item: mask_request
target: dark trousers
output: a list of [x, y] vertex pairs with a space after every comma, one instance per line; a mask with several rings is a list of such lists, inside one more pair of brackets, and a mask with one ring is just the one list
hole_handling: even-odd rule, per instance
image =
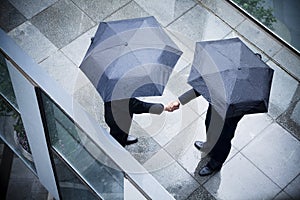
[[231, 146], [231, 140], [233, 139], [236, 128], [238, 123], [241, 119], [244, 116], [239, 116], [228, 118], [223, 119], [212, 107], [213, 106], [209, 105], [207, 113], [205, 122], [206, 128], [207, 138], [209, 142], [209, 143], [214, 144], [209, 154], [211, 158], [211, 159], [208, 164], [213, 166], [217, 165], [221, 165], [224, 163], [230, 152]]
[[104, 118], [105, 116], [105, 121], [110, 128], [110, 133], [122, 146], [126, 146], [127, 139], [132, 121], [133, 114], [150, 113], [156, 114], [160, 114], [163, 110], [164, 106], [160, 104], [149, 103], [141, 101], [135, 98], [126, 99], [111, 101], [104, 104], [105, 109]]

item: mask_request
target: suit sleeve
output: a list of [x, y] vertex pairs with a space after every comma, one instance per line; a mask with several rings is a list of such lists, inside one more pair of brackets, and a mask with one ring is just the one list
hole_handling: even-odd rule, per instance
[[200, 92], [199, 94], [196, 90], [192, 89], [179, 96], [178, 98], [181, 104], [184, 105], [197, 97], [200, 96]]
[[147, 113], [156, 114], [160, 114], [162, 113], [164, 109], [164, 105], [163, 104], [155, 103], [150, 103], [141, 101], [135, 98], [132, 98], [130, 101], [130, 107], [131, 111], [135, 114]]

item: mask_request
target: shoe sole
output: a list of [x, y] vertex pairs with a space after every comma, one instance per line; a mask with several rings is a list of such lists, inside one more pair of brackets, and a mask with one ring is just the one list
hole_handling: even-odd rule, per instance
[[134, 144], [138, 142], [138, 139], [130, 141], [125, 142], [127, 143], [125, 144], [128, 145]]

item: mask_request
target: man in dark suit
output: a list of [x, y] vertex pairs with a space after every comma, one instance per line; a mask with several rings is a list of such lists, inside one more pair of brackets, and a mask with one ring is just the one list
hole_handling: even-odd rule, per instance
[[[200, 141], [196, 141], [194, 144], [197, 149], [208, 154], [210, 158], [209, 162], [199, 171], [199, 175], [204, 176], [209, 175], [216, 171], [220, 170], [223, 164], [228, 156], [230, 152], [231, 146], [231, 140], [233, 139], [234, 135], [238, 122], [242, 119], [243, 115], [234, 117], [227, 118], [223, 119], [216, 111], [210, 103], [209, 105], [205, 119], [206, 133], [207, 138], [206, 142]], [[193, 99], [201, 95], [196, 91], [197, 90], [192, 89], [181, 95], [178, 99], [172, 102], [166, 106], [165, 110], [171, 112], [179, 108], [180, 104], [184, 105]]]
[[104, 116], [106, 122], [110, 128], [110, 134], [124, 147], [128, 145], [136, 143], [138, 140], [137, 138], [129, 134], [129, 132], [132, 121], [133, 114], [149, 113], [156, 114], [161, 114], [164, 110], [164, 105], [156, 103], [149, 103], [141, 101], [135, 98], [129, 98], [131, 99], [113, 100], [115, 101], [105, 102], [104, 106], [105, 110], [105, 114]]

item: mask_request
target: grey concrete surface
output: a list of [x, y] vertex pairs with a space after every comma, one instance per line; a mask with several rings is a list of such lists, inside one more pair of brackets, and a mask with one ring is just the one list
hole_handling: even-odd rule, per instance
[[[115, 0], [111, 1], [97, 0], [92, 1], [74, 0], [36, 0], [19, 2], [12, 0], [2, 0], [0, 8], [0, 27], [57, 81], [80, 103], [104, 126], [102, 100], [78, 68], [100, 21], [105, 21], [154, 15], [172, 38], [183, 51], [183, 55], [175, 68], [162, 97], [144, 98], [150, 101], [168, 103], [190, 87], [186, 82], [193, 56], [194, 44], [197, 41], [239, 37], [253, 50], [262, 53], [264, 61], [275, 70], [270, 99], [270, 107], [268, 113], [245, 116], [239, 123], [230, 155], [220, 172], [207, 177], [199, 177], [198, 170], [207, 162], [193, 146], [194, 140], [205, 140], [204, 118], [208, 103], [201, 97], [194, 100], [177, 111], [156, 116], [146, 114], [136, 115], [130, 132], [140, 138], [140, 142], [125, 148], [177, 199], [300, 199], [300, 114], [299, 100], [300, 96], [299, 83], [295, 78], [300, 78], [300, 57], [291, 51], [224, 0], [218, 1], [198, 0], [200, 1], [186, 0], [147, 1], [143, 0]], [[9, 190], [9, 199], [32, 199], [34, 194], [38, 195], [37, 199], [47, 199], [44, 189], [34, 189], [39, 181], [29, 178], [17, 178], [13, 174]], [[21, 164], [16, 164], [13, 173], [26, 175], [27, 171], [22, 168]], [[18, 187], [23, 187], [22, 191], [15, 192]]]

